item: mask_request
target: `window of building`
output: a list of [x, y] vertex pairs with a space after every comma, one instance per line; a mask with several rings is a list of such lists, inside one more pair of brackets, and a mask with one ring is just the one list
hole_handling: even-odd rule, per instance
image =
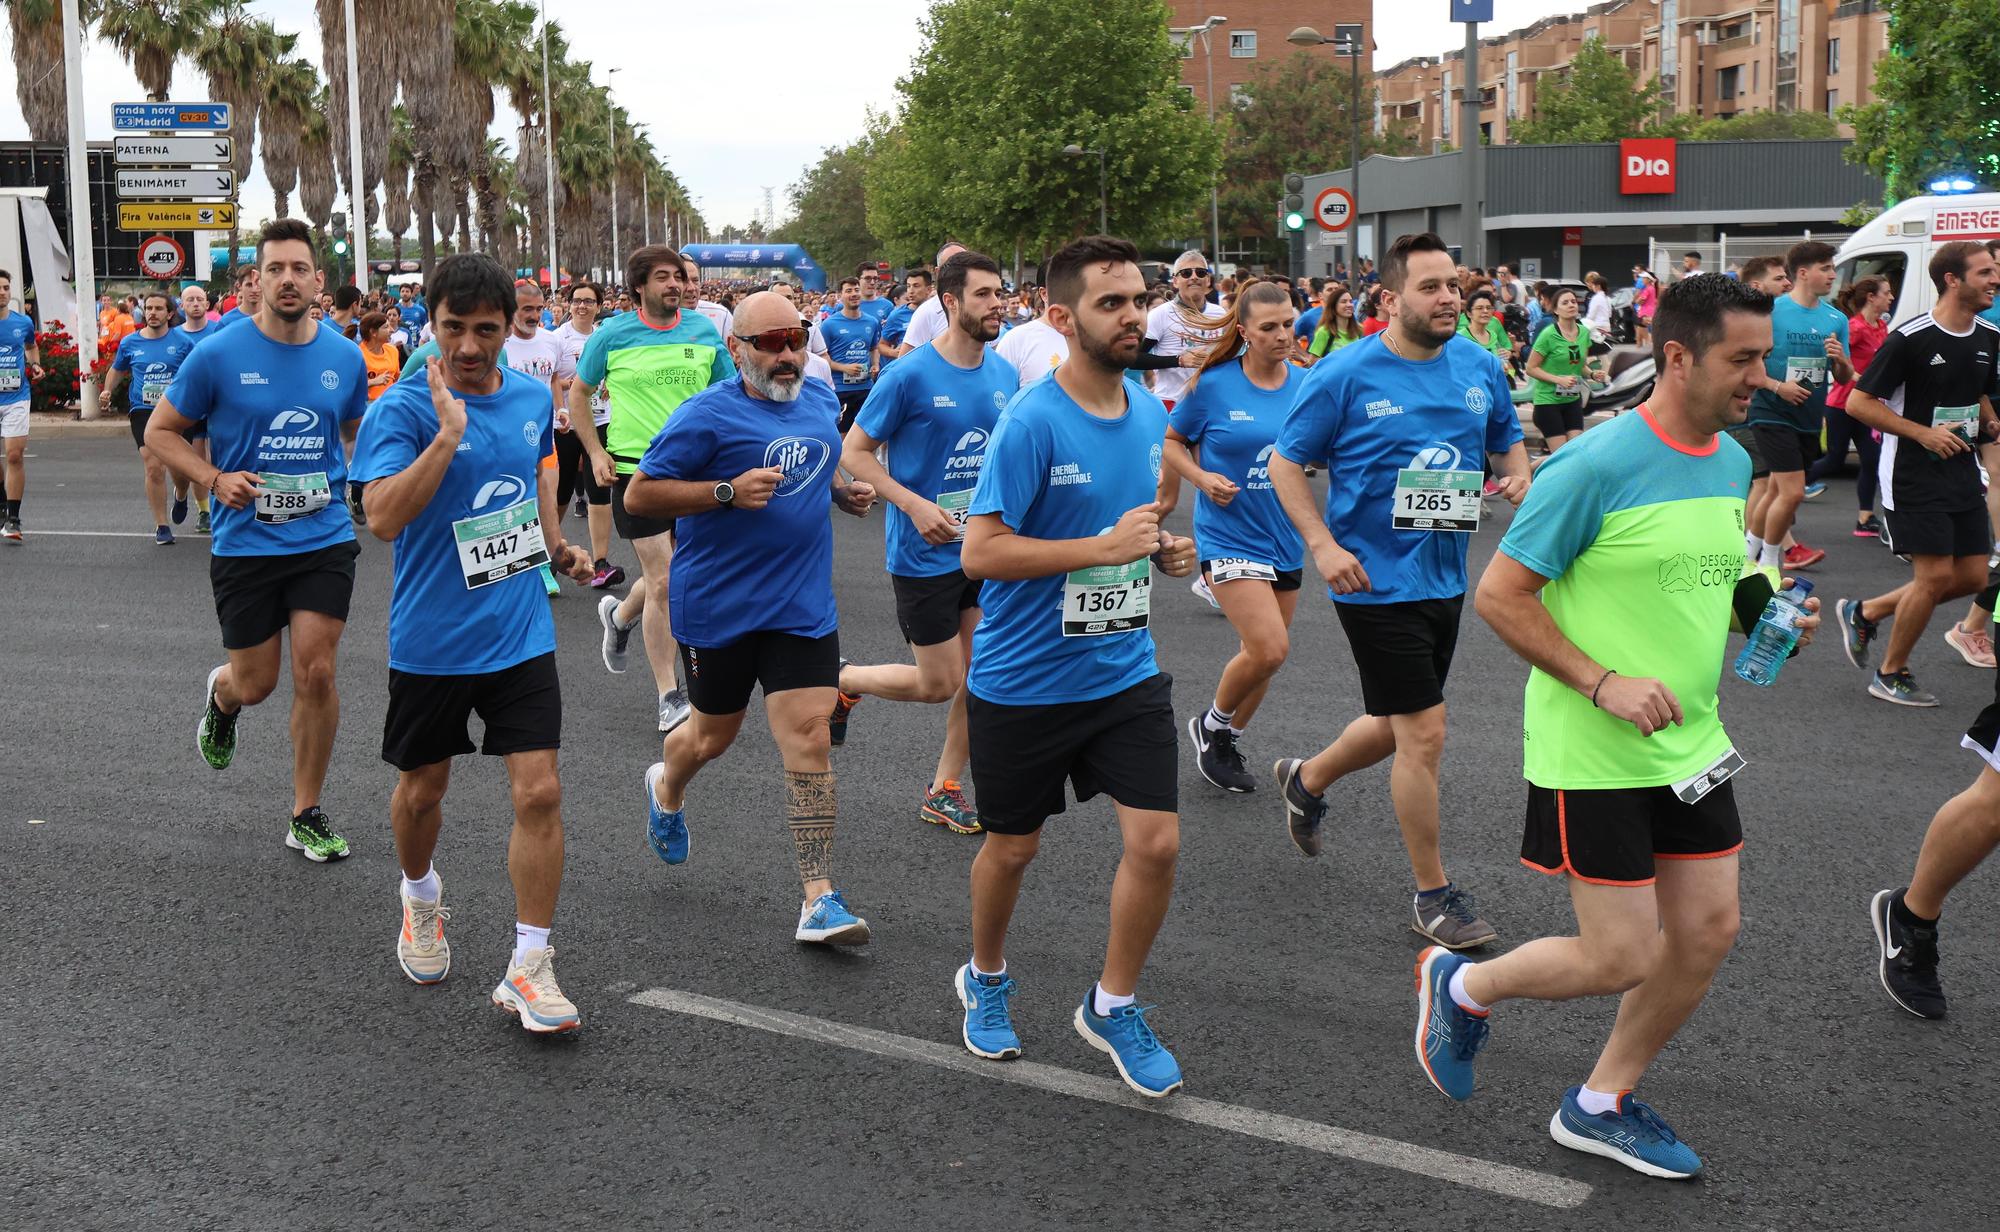
[[1825, 111], [1828, 116], [1834, 116], [1839, 106], [1839, 91], [1830, 88], [1826, 91], [1825, 104]]
[[1739, 93], [1740, 67], [1734, 66], [1717, 71], [1717, 100], [1722, 101], [1735, 99]]
[[1185, 60], [1193, 58], [1195, 53], [1194, 40], [1194, 31], [1186, 29], [1174, 29], [1169, 32], [1177, 47], [1181, 58]]
[[1798, 67], [1801, 19], [1800, 14], [1801, 0], [1777, 0], [1777, 42], [1774, 72], [1774, 109], [1780, 111], [1792, 111], [1797, 105]]
[[1231, 32], [1230, 38], [1229, 55], [1233, 58], [1255, 58], [1257, 53], [1257, 35], [1255, 31]]
[[1752, 71], [1751, 78], [1751, 91], [1754, 93], [1761, 89], [1760, 79], [1761, 75], [1761, 61], [1753, 61], [1751, 64]]
[[1833, 74], [1840, 72], [1840, 59], [1841, 41], [1837, 37], [1827, 40], [1826, 65], [1826, 73]]
[[1518, 51], [1509, 51], [1506, 56], [1506, 66], [1505, 87], [1507, 102], [1506, 114], [1510, 119], [1518, 115]]
[[1442, 88], [1440, 98], [1440, 136], [1446, 140], [1450, 140], [1453, 108], [1453, 71], [1446, 70], [1442, 73], [1441, 82]]
[[1675, 79], [1677, 74], [1678, 56], [1679, 0], [1662, 0], [1660, 7], [1660, 27], [1662, 34], [1660, 41], [1660, 76], [1663, 87], [1669, 100], [1673, 97]]

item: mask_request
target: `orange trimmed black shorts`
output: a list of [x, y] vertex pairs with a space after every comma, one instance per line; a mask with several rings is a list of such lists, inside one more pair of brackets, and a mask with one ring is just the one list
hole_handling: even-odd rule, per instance
[[1530, 785], [1521, 861], [1528, 867], [1549, 874], [1567, 874], [1593, 884], [1636, 887], [1654, 883], [1656, 860], [1712, 859], [1737, 853], [1744, 843], [1732, 782], [1723, 782], [1693, 804], [1684, 803], [1668, 786], [1592, 790], [1554, 789]]

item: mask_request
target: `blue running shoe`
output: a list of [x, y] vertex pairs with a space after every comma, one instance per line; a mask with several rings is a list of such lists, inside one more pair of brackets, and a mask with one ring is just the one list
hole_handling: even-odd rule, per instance
[[172, 524], [179, 525], [185, 523], [189, 510], [188, 495], [184, 492], [175, 494], [172, 503], [170, 515]]
[[1179, 1090], [1183, 1084], [1182, 1072], [1175, 1058], [1159, 1041], [1143, 1016], [1152, 1008], [1131, 1004], [1115, 1008], [1109, 1016], [1096, 1015], [1093, 1004], [1094, 986], [1084, 996], [1073, 1017], [1076, 1030], [1090, 1045], [1111, 1056], [1121, 1078], [1131, 1089], [1147, 1097], [1160, 1098]]
[[1484, 1015], [1475, 1015], [1463, 1009], [1450, 997], [1449, 982], [1454, 972], [1469, 961], [1435, 945], [1422, 951], [1416, 967], [1417, 1016], [1414, 1040], [1415, 1054], [1429, 1081], [1442, 1093], [1457, 1101], [1469, 1100], [1474, 1090], [1473, 1059], [1486, 1043], [1489, 1029]]
[[668, 811], [657, 802], [656, 786], [665, 769], [664, 763], [654, 763], [645, 775], [647, 801], [649, 807], [648, 842], [663, 861], [671, 865], [683, 864], [688, 858], [691, 842], [683, 810]]
[[1005, 975], [990, 976], [975, 974], [969, 963], [961, 966], [955, 976], [954, 987], [965, 1013], [962, 1037], [969, 1052], [986, 1059], [1006, 1060], [1020, 1056], [1021, 1044], [1011, 1022], [1009, 1002], [1016, 989], [1015, 980]]
[[871, 936], [867, 922], [849, 911], [840, 892], [831, 891], [806, 904], [802, 911], [794, 940], [802, 942], [838, 945], [858, 945], [867, 943]]
[[1616, 1111], [1595, 1115], [1585, 1113], [1578, 1104], [1579, 1086], [1570, 1086], [1550, 1123], [1550, 1134], [1556, 1142], [1577, 1151], [1607, 1157], [1647, 1176], [1669, 1179], [1684, 1179], [1694, 1176], [1703, 1167], [1700, 1159], [1650, 1106], [1631, 1097], [1629, 1092], [1621, 1094]]
[[1803, 499], [1809, 501], [1816, 500], [1826, 492], [1827, 486], [1823, 481], [1807, 484], [1803, 491]]

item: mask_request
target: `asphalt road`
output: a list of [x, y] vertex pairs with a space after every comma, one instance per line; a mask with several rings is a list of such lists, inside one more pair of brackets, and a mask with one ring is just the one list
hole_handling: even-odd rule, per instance
[[[1927, 818], [1978, 769], [1956, 739], [1992, 686], [1928, 632], [1914, 666], [1945, 705], [1923, 713], [1877, 703], [1829, 640], [1792, 663], [1775, 690], [1725, 682], [1726, 720], [1751, 767], [1737, 780], [1746, 822], [1743, 937], [1706, 1004], [1641, 1088], [1708, 1161], [1694, 1183], [1656, 1182], [1553, 1145], [1545, 1125], [1563, 1088], [1583, 1078], [1615, 1011], [1611, 1000], [1500, 1008], [1473, 1102], [1454, 1106], [1425, 1085], [1411, 1057], [1409, 885], [1381, 767], [1336, 788], [1328, 853], [1308, 862], [1287, 844], [1274, 791], [1225, 798], [1184, 763], [1181, 885], [1141, 993], [1189, 1077], [1171, 1116], [1115, 1091], [1067, 1018], [1097, 970], [1117, 841], [1109, 805], [1097, 800], [1053, 821], [1018, 915], [1010, 955], [1027, 1055], [1018, 1069], [962, 1060], [950, 975], [967, 953], [965, 872], [977, 844], [916, 820], [942, 710], [867, 701], [836, 760], [841, 799], [835, 875], [877, 936], [865, 951], [828, 953], [790, 941], [797, 903], [776, 752], [758, 714], [689, 795], [695, 859], [669, 870], [646, 849], [640, 775], [659, 753], [645, 671], [612, 678], [599, 665], [592, 595], [569, 588], [556, 603], [565, 689], [568, 868], [553, 942], [585, 1028], [568, 1040], [532, 1039], [486, 1003], [511, 944], [504, 775], [496, 761], [459, 760], [437, 865], [450, 883], [455, 970], [443, 987], [417, 988], [395, 968], [396, 874], [386, 813], [393, 772], [380, 758], [389, 548], [368, 539], [339, 672], [345, 718], [324, 803], [357, 852], [344, 864], [313, 866], [282, 846], [289, 771], [286, 687], [244, 720], [235, 767], [211, 773], [191, 746], [205, 670], [221, 659], [200, 539], [155, 548], [127, 440], [38, 441], [31, 454], [26, 544], [1, 544], [0, 952], [5, 952], [0, 1227], [272, 1228], [411, 1226], [1015, 1228], [1837, 1228], [1991, 1226], [1991, 1022], [2000, 992], [1971, 957], [1991, 942], [1998, 877], [1975, 878], [1954, 901], [1945, 945], [1953, 1018], [1924, 1024], [1892, 1008], [1875, 982], [1866, 898], [1905, 877]], [[1511, 944], [1572, 926], [1562, 886], [1519, 867], [1521, 665], [1469, 611], [1452, 684], [1444, 796], [1448, 865]], [[1317, 747], [1360, 708], [1349, 652], [1323, 597], [1303, 603], [1290, 662], [1246, 743], [1255, 763]], [[836, 519], [843, 648], [856, 661], [902, 659], [875, 521]], [[1158, 640], [1184, 716], [1204, 703], [1232, 642], [1224, 621], [1176, 586], [1156, 602]], [[1847, 537], [1851, 486], [1805, 508], [1803, 535], [1828, 549], [1821, 594], [1874, 593], [1907, 574], [1879, 544]], [[1501, 514], [1474, 545], [1477, 570], [1506, 521]]]

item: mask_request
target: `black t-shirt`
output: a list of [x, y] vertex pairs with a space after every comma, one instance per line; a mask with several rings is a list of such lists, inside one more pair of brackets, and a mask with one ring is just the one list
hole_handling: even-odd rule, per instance
[[[1880, 400], [1908, 421], [1926, 426], [1941, 425], [1954, 418], [1953, 409], [1973, 408], [1972, 433], [1976, 437], [1978, 403], [1994, 394], [2000, 363], [2000, 327], [1975, 317], [1971, 330], [1959, 335], [1945, 329], [1926, 312], [1891, 331], [1856, 386]], [[1984, 495], [1975, 451], [1969, 450], [1941, 459], [1914, 442], [1885, 432], [1880, 464], [1884, 509], [1906, 512], [1957, 512], [1984, 507]]]

